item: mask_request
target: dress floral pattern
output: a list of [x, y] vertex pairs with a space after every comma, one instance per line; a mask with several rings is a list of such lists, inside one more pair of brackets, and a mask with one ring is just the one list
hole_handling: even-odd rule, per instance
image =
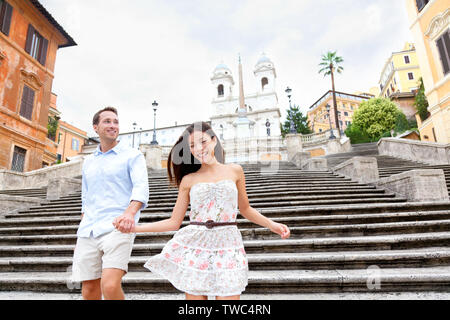
[[[176, 232], [174, 236], [164, 247], [161, 253], [150, 258], [144, 265], [147, 269], [168, 279], [178, 290], [195, 295], [223, 296], [238, 295], [244, 291], [248, 283], [248, 262], [241, 235], [236, 225], [220, 226], [209, 229], [203, 225], [189, 225]], [[192, 186], [190, 192], [191, 210], [189, 214], [190, 221], [204, 222], [211, 220], [218, 222], [235, 222], [238, 213], [237, 202], [237, 189], [233, 180], [222, 180], [215, 183], [198, 183]]]

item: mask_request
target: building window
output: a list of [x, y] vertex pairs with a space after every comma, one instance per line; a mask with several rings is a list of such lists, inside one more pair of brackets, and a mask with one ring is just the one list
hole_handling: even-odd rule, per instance
[[79, 150], [79, 140], [75, 139], [76, 138], [72, 138], [72, 148], [71, 146], [72, 150], [73, 150], [78, 152]]
[[18, 146], [14, 146], [13, 160], [12, 161], [11, 170], [19, 172], [23, 172], [24, 170], [25, 158], [27, 150], [19, 147]]
[[409, 72], [408, 75], [408, 79], [410, 80], [414, 80], [414, 76], [412, 72]]
[[40, 63], [45, 66], [48, 46], [48, 40], [46, 39], [30, 24], [28, 28], [27, 38], [26, 42], [25, 51], [29, 54]]
[[416, 0], [416, 2], [417, 8], [419, 12], [428, 4], [429, 0]]
[[12, 13], [13, 9], [11, 5], [5, 1], [1, 0], [0, 1], [0, 31], [3, 33], [8, 36], [9, 34], [11, 22]]
[[344, 115], [347, 116], [348, 116], [348, 112], [344, 112]]
[[409, 56], [405, 55], [407, 56], [404, 56], [404, 58], [405, 64], [409, 64], [410, 63], [410, 59]]
[[436, 42], [439, 53], [443, 68], [443, 72], [445, 76], [450, 70], [450, 32], [448, 29], [442, 36], [438, 38]]
[[20, 115], [25, 118], [29, 120], [32, 120], [32, 116], [34, 104], [35, 91], [26, 85], [23, 86], [21, 105], [20, 110]]
[[266, 85], [268, 85], [268, 79], [265, 77], [261, 79], [262, 90], [264, 91]]
[[217, 89], [218, 91], [218, 96], [220, 97], [224, 95], [224, 86], [221, 84], [220, 84]]

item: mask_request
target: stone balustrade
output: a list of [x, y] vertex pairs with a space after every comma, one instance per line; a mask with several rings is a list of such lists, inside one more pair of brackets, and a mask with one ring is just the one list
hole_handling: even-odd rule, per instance
[[394, 138], [382, 138], [378, 143], [379, 154], [400, 158], [402, 159], [416, 161], [434, 165], [443, 164], [450, 164], [450, 144], [446, 144], [413, 140]]
[[23, 173], [9, 170], [0, 170], [0, 190], [5, 190], [31, 188], [43, 187], [48, 185], [50, 179], [61, 178], [68, 178], [81, 177], [82, 173], [82, 166], [84, 159], [81, 157], [78, 159], [68, 162], [51, 166], [44, 168]]

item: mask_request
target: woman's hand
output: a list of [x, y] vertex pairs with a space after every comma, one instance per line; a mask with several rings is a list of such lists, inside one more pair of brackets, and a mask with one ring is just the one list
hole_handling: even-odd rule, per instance
[[130, 228], [126, 229], [121, 228], [120, 224], [121, 223], [116, 220], [118, 219], [115, 219], [112, 224], [117, 230], [123, 233], [133, 233], [137, 232], [135, 230], [136, 228], [134, 224]]
[[270, 230], [275, 233], [280, 235], [282, 239], [286, 239], [289, 238], [290, 234], [290, 231], [287, 225], [279, 223], [272, 221], [269, 227]]

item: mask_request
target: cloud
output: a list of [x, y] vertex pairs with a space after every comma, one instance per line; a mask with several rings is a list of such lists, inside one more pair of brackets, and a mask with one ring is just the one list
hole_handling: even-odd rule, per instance
[[254, 65], [263, 50], [276, 66], [279, 106], [284, 117], [288, 103], [284, 91], [287, 86], [292, 88], [293, 100], [304, 111], [330, 88], [330, 80], [317, 73], [321, 55], [330, 50], [337, 50], [344, 58], [344, 73], [336, 77], [337, 89], [349, 92], [364, 90], [376, 85], [385, 60], [394, 51], [399, 50], [410, 37], [404, 4], [398, 1], [380, 0], [353, 1], [349, 0], [286, 0], [281, 2], [265, 0], [223, 1], [191, 0], [138, 0], [130, 1], [110, 0], [40, 0], [43, 4], [77, 42], [77, 47], [65, 48], [58, 51], [53, 89], [58, 96], [58, 107], [62, 112], [63, 119], [76, 125], [92, 134], [91, 117], [101, 106], [112, 105], [119, 109], [122, 132], [131, 130], [134, 120], [143, 129], [153, 128], [153, 113], [151, 102], [158, 100], [157, 125], [162, 126], [192, 122], [198, 120], [207, 120], [211, 114], [212, 87], [209, 79], [215, 66], [223, 60], [231, 69], [237, 82], [237, 58], [239, 52], [243, 60], [245, 93], [255, 92], [257, 85], [253, 75]]

